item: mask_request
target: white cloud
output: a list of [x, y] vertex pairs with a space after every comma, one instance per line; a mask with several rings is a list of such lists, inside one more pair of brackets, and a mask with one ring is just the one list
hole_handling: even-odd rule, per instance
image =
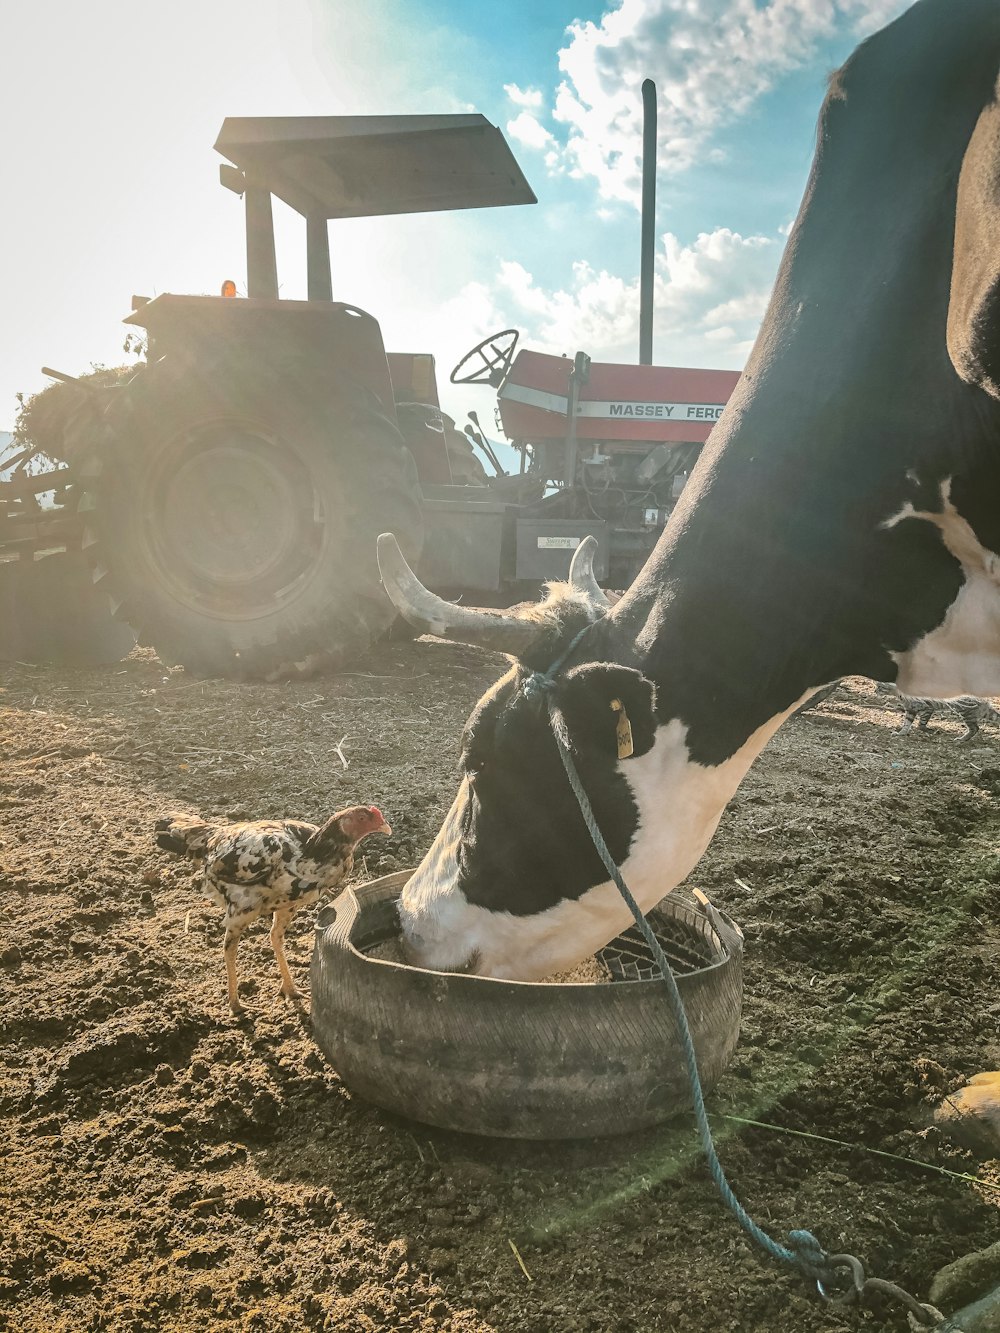
[[597, 22], [581, 21], [570, 25], [568, 42], [558, 55], [564, 77], [555, 94], [554, 119], [565, 128], [564, 159], [571, 175], [596, 179], [603, 197], [636, 203], [640, 187], [641, 106], [640, 83], [645, 76], [655, 79], [658, 92], [659, 161], [662, 170], [677, 171], [719, 151], [710, 145], [712, 135], [741, 117], [786, 74], [812, 59], [820, 42], [845, 31], [861, 37], [906, 9], [910, 0], [696, 0], [623, 0]]
[[511, 102], [518, 106], [535, 109], [540, 109], [543, 102], [543, 96], [540, 90], [530, 88], [525, 90], [513, 83], [504, 84], [504, 90]]
[[[742, 369], [765, 308], [781, 249], [779, 238], [744, 236], [722, 227], [686, 245], [667, 232], [657, 253], [654, 286], [654, 329], [655, 359], [662, 364], [691, 364]], [[522, 263], [507, 261], [501, 263], [498, 279], [488, 287], [473, 283], [455, 302], [457, 310], [466, 305], [478, 309], [483, 333], [509, 325], [521, 328], [525, 346], [570, 357], [581, 348], [596, 359], [635, 361], [638, 333], [638, 281], [629, 282], [581, 261], [574, 264], [572, 281], [563, 288], [552, 290], [540, 285]]]
[[910, 0], [871, 0], [841, 0], [841, 6], [852, 22], [853, 29], [859, 36], [864, 37], [876, 31], [898, 16], [905, 8], [909, 7]]
[[[657, 268], [654, 293], [655, 301], [654, 329], [667, 341], [667, 348], [679, 340], [703, 360], [700, 344], [706, 338], [713, 344], [709, 362], [717, 364], [720, 348], [727, 359], [726, 364], [741, 369], [766, 307], [782, 247], [776, 239], [759, 235], [746, 237], [725, 227], [712, 232], [700, 234], [692, 244], [685, 246], [672, 234], [665, 234], [663, 254]], [[674, 361], [672, 353], [665, 349], [666, 360]]]
[[518, 114], [515, 118], [508, 122], [506, 127], [508, 135], [529, 147], [541, 150], [551, 147], [555, 143], [554, 136], [529, 111], [525, 110]]
[[714, 343], [730, 343], [738, 339], [736, 331], [732, 326], [727, 325], [723, 325], [716, 328], [706, 331], [704, 335], [707, 341]]
[[510, 262], [501, 264], [497, 295], [500, 300], [505, 298], [524, 327], [527, 344], [542, 350], [572, 355], [579, 348], [599, 347], [598, 357], [607, 349], [621, 348], [628, 341], [636, 316], [630, 307], [629, 286], [619, 277], [604, 271], [596, 272], [583, 260], [574, 265], [572, 283], [568, 290], [547, 290], [536, 285], [533, 276], [519, 264]]

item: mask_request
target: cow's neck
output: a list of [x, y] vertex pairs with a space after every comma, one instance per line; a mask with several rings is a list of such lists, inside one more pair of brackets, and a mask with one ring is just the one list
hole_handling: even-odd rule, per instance
[[691, 758], [683, 725], [677, 718], [660, 728], [653, 750], [628, 765], [627, 776], [639, 812], [640, 831], [624, 869], [633, 890], [647, 908], [691, 872], [707, 848], [725, 808], [756, 758], [787, 716], [787, 712], [776, 716], [753, 732], [731, 756], [717, 765], [701, 765]]

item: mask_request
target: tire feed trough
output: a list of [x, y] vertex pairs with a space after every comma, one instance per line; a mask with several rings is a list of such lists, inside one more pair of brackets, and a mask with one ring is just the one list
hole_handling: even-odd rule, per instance
[[[411, 872], [404, 871], [347, 891], [335, 901], [333, 923], [319, 926], [312, 968], [313, 1022], [317, 1040], [351, 1091], [388, 1110], [443, 1128], [500, 1137], [539, 1139], [610, 1135], [651, 1127], [688, 1108], [690, 1095], [676, 1028], [661, 979], [614, 980], [614, 971], [649, 967], [632, 940], [622, 937], [602, 952], [613, 983], [529, 983], [427, 971], [370, 957], [367, 953], [398, 934], [396, 900]], [[660, 906], [654, 921], [671, 956], [678, 957], [677, 981], [682, 990], [705, 1087], [710, 1087], [727, 1067], [738, 1038], [742, 999], [742, 934], [725, 915], [679, 889]]]

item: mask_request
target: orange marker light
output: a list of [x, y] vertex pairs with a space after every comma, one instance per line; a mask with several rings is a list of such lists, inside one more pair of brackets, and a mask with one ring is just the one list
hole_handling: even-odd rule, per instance
[[236, 285], [234, 281], [228, 279], [223, 282], [221, 289], [221, 295], [224, 297], [236, 297], [237, 293]]

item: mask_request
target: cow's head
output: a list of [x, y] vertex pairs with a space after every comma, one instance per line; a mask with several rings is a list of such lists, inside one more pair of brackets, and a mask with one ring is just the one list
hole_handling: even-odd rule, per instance
[[[656, 728], [654, 686], [640, 671], [603, 658], [614, 629], [603, 621], [610, 604], [593, 575], [594, 538], [587, 538], [575, 552], [568, 583], [550, 585], [545, 600], [512, 613], [453, 606], [424, 589], [404, 561], [393, 537], [385, 535], [378, 540], [383, 583], [397, 607], [416, 628], [443, 637], [490, 646], [515, 657], [510, 671], [477, 703], [462, 737], [459, 791], [435, 841], [403, 893], [400, 908], [405, 937], [414, 960], [427, 967], [511, 977], [541, 976], [577, 959], [591, 936], [596, 948], [613, 935], [622, 917], [616, 890], [596, 903], [591, 892], [608, 879], [566, 778], [553, 732], [553, 721], [567, 739], [596, 816], [615, 860], [626, 861], [640, 825], [639, 804], [628, 773], [652, 748]], [[547, 671], [574, 638], [589, 626], [572, 657], [555, 676], [550, 692], [525, 689], [534, 671]], [[619, 761], [617, 733], [622, 706], [632, 731], [632, 755]]]

